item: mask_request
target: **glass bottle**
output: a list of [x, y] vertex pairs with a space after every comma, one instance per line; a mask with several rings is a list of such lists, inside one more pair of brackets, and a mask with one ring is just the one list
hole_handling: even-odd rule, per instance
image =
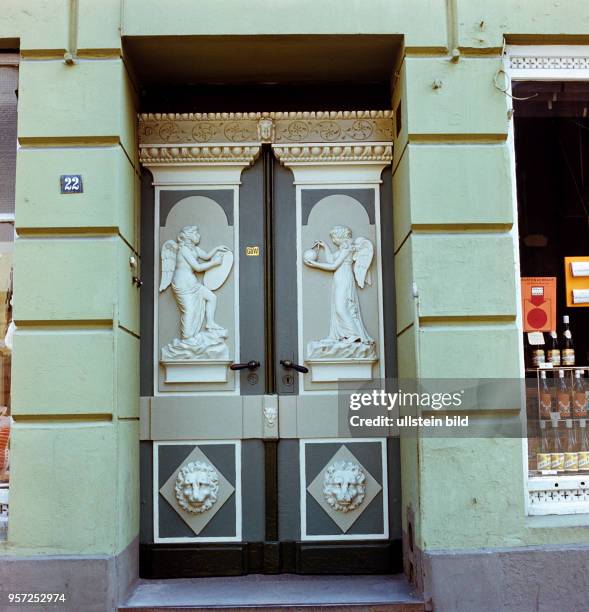
[[571, 393], [565, 378], [565, 371], [560, 368], [559, 373], [557, 396], [557, 405], [559, 414], [561, 419], [566, 419], [571, 417]]
[[573, 416], [576, 418], [585, 418], [587, 415], [587, 402], [586, 391], [582, 376], [583, 376], [584, 370], [580, 369], [575, 371], [575, 377], [572, 394], [573, 406]]
[[540, 451], [537, 455], [537, 471], [546, 471], [551, 469], [551, 463], [550, 444], [548, 436], [548, 431], [546, 427], [547, 421], [541, 421], [539, 422], [541, 437], [541, 442]]
[[564, 463], [565, 459], [560, 436], [559, 425], [559, 421], [553, 418], [551, 422], [552, 426], [552, 441], [551, 464], [551, 470], [564, 471]]
[[529, 360], [532, 368], [538, 368], [543, 366], [546, 362], [546, 358], [544, 348], [544, 342], [541, 344], [532, 344], [530, 341], [530, 334], [528, 334], [528, 339], [529, 353], [530, 357]]
[[553, 365], [553, 367], [557, 367], [561, 365], [561, 355], [560, 350], [558, 344], [558, 340], [556, 331], [552, 330], [549, 335], [547, 354], [547, 361]]
[[552, 391], [548, 385], [546, 376], [546, 372], [543, 369], [540, 373], [540, 412], [540, 419], [550, 419], [553, 408], [553, 396]]
[[575, 354], [572, 336], [569, 325], [569, 316], [564, 314], [563, 318], [564, 328], [561, 349], [561, 361], [563, 366], [575, 366]]
[[566, 435], [565, 458], [564, 456], [565, 464], [564, 469], [568, 472], [575, 472], [579, 470], [578, 461], [578, 455], [576, 445], [575, 433], [573, 427], [573, 419], [567, 419], [565, 423], [566, 425]]
[[589, 437], [585, 419], [580, 419], [579, 424], [578, 464], [579, 470], [589, 470]]

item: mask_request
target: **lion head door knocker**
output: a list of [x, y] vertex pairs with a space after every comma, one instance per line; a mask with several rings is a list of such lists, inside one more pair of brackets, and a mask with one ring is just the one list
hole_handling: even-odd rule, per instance
[[175, 485], [175, 493], [177, 501], [181, 508], [191, 513], [203, 513], [210, 509], [217, 501], [219, 490], [219, 478], [217, 472], [210, 463], [199, 461], [186, 464], [177, 474]]
[[327, 502], [334, 510], [345, 513], [357, 509], [362, 503], [366, 494], [366, 474], [360, 465], [356, 463], [348, 461], [337, 461], [329, 466], [325, 472], [324, 479], [323, 493]]

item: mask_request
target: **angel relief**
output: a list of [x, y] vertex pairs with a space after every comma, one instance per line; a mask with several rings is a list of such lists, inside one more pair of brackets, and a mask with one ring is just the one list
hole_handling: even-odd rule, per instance
[[[227, 360], [229, 351], [225, 340], [228, 334], [227, 330], [216, 323], [215, 318], [218, 297], [213, 293], [226, 281], [232, 266], [234, 256], [226, 246], [218, 246], [207, 252], [199, 247], [200, 237], [198, 226], [186, 226], [179, 233], [176, 240], [168, 240], [163, 244], [161, 252], [161, 280], [159, 291], [162, 292], [171, 286], [180, 314], [180, 328], [181, 336], [160, 349], [162, 362], [189, 360]], [[205, 273], [201, 283], [196, 274]]]
[[[331, 304], [330, 331], [327, 337], [309, 342], [307, 348], [307, 360], [323, 359], [342, 359], [377, 360], [377, 355], [375, 341], [369, 334], [363, 322], [357, 287], [364, 288], [365, 284], [372, 285], [370, 269], [374, 254], [373, 242], [364, 237], [352, 238], [352, 230], [345, 226], [335, 226], [330, 232], [330, 237], [336, 248], [333, 252], [323, 241], [316, 241], [311, 249], [304, 252], [303, 257], [304, 263], [309, 267], [333, 273]], [[325, 262], [319, 261], [319, 253], [323, 250]]]

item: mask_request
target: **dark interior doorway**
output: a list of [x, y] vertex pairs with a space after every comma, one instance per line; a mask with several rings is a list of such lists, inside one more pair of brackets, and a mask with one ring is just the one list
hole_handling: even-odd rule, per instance
[[190, 36], [168, 37], [125, 37], [124, 42], [125, 54], [140, 94], [140, 112], [228, 112], [317, 110], [390, 109], [393, 75], [402, 51], [403, 37], [391, 35], [302, 35], [280, 36], [265, 35], [261, 36]]

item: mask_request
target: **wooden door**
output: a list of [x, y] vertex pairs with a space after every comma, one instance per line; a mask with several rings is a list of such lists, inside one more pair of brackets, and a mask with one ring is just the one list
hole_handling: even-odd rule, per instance
[[[400, 569], [400, 512], [398, 441], [392, 438], [360, 438], [344, 426], [338, 392], [342, 380], [366, 381], [395, 376], [394, 291], [392, 264], [392, 206], [390, 188], [391, 119], [388, 113], [342, 113], [333, 120], [284, 115], [143, 116], [141, 127], [141, 159], [153, 174], [144, 176], [142, 274], [142, 576], [169, 577], [255, 573], [386, 573]], [[321, 146], [304, 144], [310, 136], [333, 140]]]

